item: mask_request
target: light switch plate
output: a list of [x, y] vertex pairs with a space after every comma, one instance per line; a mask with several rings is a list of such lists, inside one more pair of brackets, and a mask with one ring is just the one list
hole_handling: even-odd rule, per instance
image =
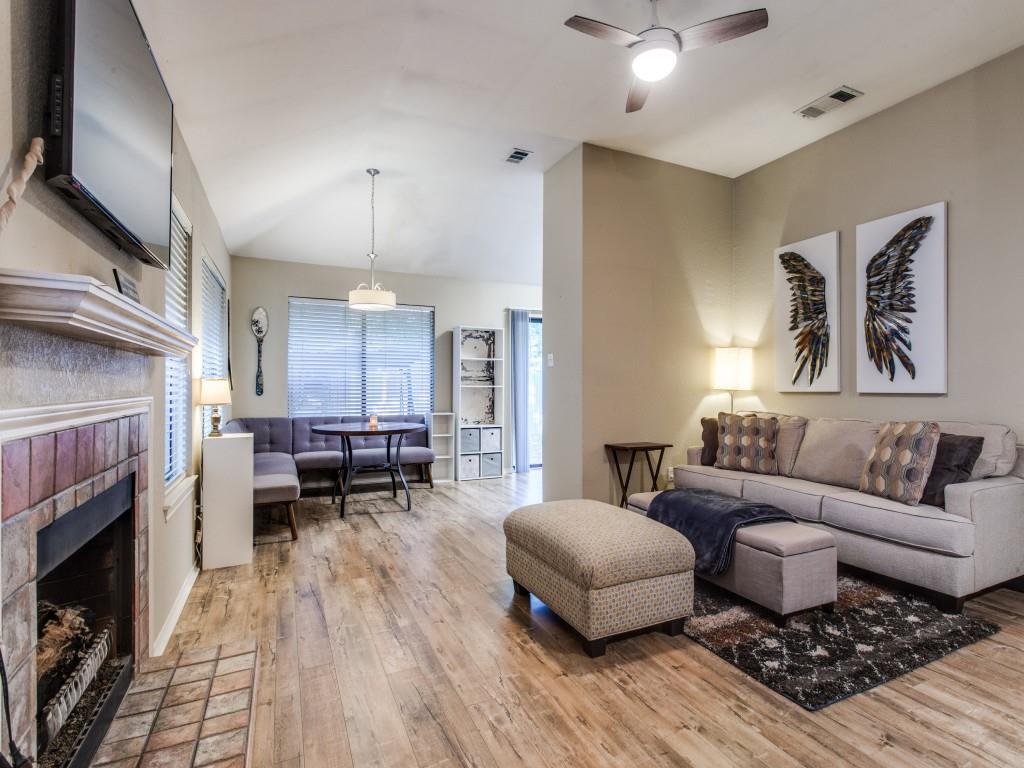
[[547, 356], [547, 367], [554, 367], [554, 357], [553, 353], [548, 353]]

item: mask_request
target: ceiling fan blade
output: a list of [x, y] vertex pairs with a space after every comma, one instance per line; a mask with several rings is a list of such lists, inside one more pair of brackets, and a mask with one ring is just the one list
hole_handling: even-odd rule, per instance
[[705, 22], [680, 31], [681, 46], [682, 52], [705, 47], [728, 41], [751, 33], [767, 27], [769, 19], [766, 9], [763, 8], [722, 17]]
[[626, 114], [638, 111], [643, 107], [650, 92], [650, 84], [634, 77], [627, 97], [626, 108]]
[[577, 15], [566, 20], [565, 25], [571, 28], [597, 38], [625, 47], [643, 41], [640, 37], [630, 32], [602, 22]]

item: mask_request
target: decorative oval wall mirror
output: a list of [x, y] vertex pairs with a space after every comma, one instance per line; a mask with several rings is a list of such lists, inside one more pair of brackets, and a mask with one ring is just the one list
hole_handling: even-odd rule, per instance
[[264, 392], [264, 386], [262, 366], [262, 351], [263, 341], [269, 329], [269, 320], [267, 311], [261, 305], [253, 311], [251, 318], [251, 329], [257, 341], [257, 365], [255, 391], [257, 396], [262, 396]]

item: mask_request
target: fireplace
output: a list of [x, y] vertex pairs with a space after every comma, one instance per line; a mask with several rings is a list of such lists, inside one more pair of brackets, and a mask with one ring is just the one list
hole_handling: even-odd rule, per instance
[[3, 653], [9, 676], [13, 729], [19, 749], [45, 767], [66, 768], [88, 765], [149, 647], [149, 607], [148, 594], [149, 528], [148, 459], [150, 398], [26, 409], [0, 420], [2, 467], [0, 474], [0, 564], [2, 600]]
[[131, 517], [135, 476], [131, 474], [38, 532], [36, 599], [37, 629], [36, 664], [36, 719], [38, 762], [41, 767], [87, 766], [126, 691], [131, 674], [134, 627], [132, 612], [132, 588], [135, 574]]

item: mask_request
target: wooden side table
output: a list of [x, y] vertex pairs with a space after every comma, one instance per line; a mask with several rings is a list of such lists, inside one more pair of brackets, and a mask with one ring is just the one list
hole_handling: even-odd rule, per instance
[[[612, 462], [615, 466], [617, 475], [621, 490], [620, 507], [626, 507], [628, 496], [628, 488], [637, 455], [643, 453], [652, 478], [651, 491], [657, 491], [657, 482], [666, 449], [672, 447], [672, 444], [652, 442], [630, 442], [626, 443], [612, 443], [604, 445], [610, 454]], [[629, 453], [629, 465], [625, 479], [623, 479], [619, 458], [619, 451]], [[658, 458], [656, 467], [652, 464], [651, 453], [658, 451]]]

